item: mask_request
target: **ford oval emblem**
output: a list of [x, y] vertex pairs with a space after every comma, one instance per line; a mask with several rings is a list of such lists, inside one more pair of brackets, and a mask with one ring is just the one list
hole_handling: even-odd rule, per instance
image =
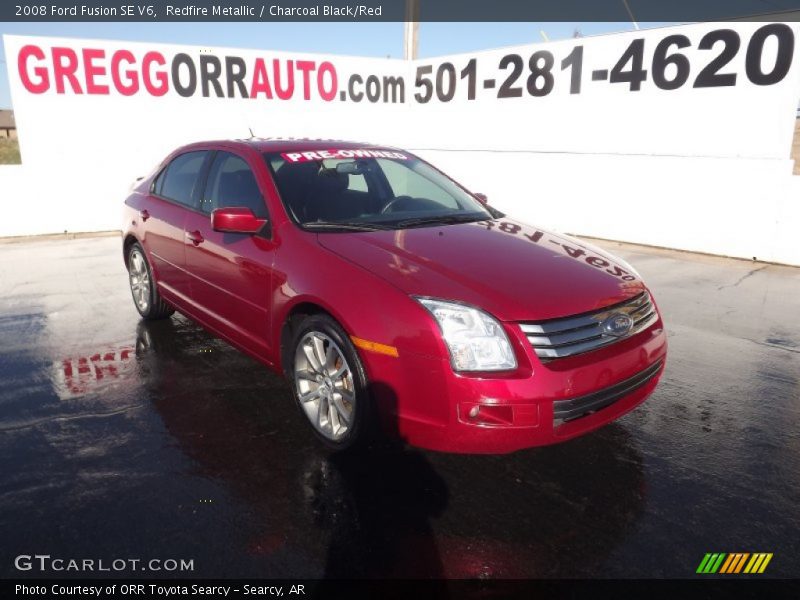
[[610, 335], [616, 337], [621, 337], [627, 335], [631, 330], [634, 324], [634, 320], [629, 315], [621, 313], [614, 313], [602, 322], [602, 330], [604, 334]]

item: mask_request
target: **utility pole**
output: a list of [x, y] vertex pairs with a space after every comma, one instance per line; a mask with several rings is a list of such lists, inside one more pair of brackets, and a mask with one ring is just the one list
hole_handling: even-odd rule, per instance
[[626, 10], [628, 13], [631, 21], [634, 26], [635, 30], [639, 30], [640, 28], [629, 5], [627, 0], [622, 0]]
[[413, 60], [417, 58], [418, 53], [419, 5], [420, 0], [406, 0], [405, 11], [404, 49], [404, 58], [407, 60]]

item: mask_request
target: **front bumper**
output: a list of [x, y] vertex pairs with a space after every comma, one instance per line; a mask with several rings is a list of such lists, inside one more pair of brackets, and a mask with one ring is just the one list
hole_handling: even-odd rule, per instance
[[661, 317], [645, 330], [618, 343], [581, 355], [544, 363], [538, 360], [520, 329], [510, 324], [509, 333], [517, 338], [511, 342], [524, 352], [529, 364], [512, 375], [479, 376], [455, 374], [446, 360], [401, 353], [398, 358], [363, 354], [374, 398], [386, 427], [414, 446], [446, 452], [496, 454], [512, 452], [524, 448], [561, 442], [592, 431], [622, 416], [643, 402], [654, 390], [664, 370], [667, 344]]

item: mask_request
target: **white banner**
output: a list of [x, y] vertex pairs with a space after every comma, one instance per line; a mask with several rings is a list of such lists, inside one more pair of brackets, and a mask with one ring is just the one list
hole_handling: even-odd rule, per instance
[[[800, 91], [798, 23], [706, 23], [520, 46], [426, 60], [408, 61], [113, 41], [3, 36], [23, 163], [22, 167], [0, 167], [0, 188], [5, 199], [38, 210], [0, 221], [0, 236], [119, 228], [119, 206], [132, 179], [146, 173], [175, 146], [202, 139], [282, 136], [357, 140], [402, 147], [433, 158], [470, 188], [488, 193], [497, 207], [541, 225], [617, 239], [793, 262], [792, 256], [776, 256], [757, 239], [743, 250], [724, 242], [687, 239], [686, 231], [664, 236], [663, 223], [641, 220], [641, 210], [610, 227], [585, 218], [600, 197], [623, 207], [667, 191], [676, 201], [718, 212], [745, 202], [741, 190], [777, 190], [791, 171], [790, 151], [796, 106]], [[729, 173], [736, 186], [719, 179]]]

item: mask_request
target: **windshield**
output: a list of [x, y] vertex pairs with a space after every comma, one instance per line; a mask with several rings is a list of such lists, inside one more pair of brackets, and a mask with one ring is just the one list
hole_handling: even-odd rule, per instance
[[367, 230], [449, 224], [491, 219], [492, 215], [488, 209], [454, 182], [421, 160], [409, 154], [387, 150], [350, 149], [306, 152], [272, 153], [264, 155], [286, 209], [297, 223], [309, 229], [348, 229]]

